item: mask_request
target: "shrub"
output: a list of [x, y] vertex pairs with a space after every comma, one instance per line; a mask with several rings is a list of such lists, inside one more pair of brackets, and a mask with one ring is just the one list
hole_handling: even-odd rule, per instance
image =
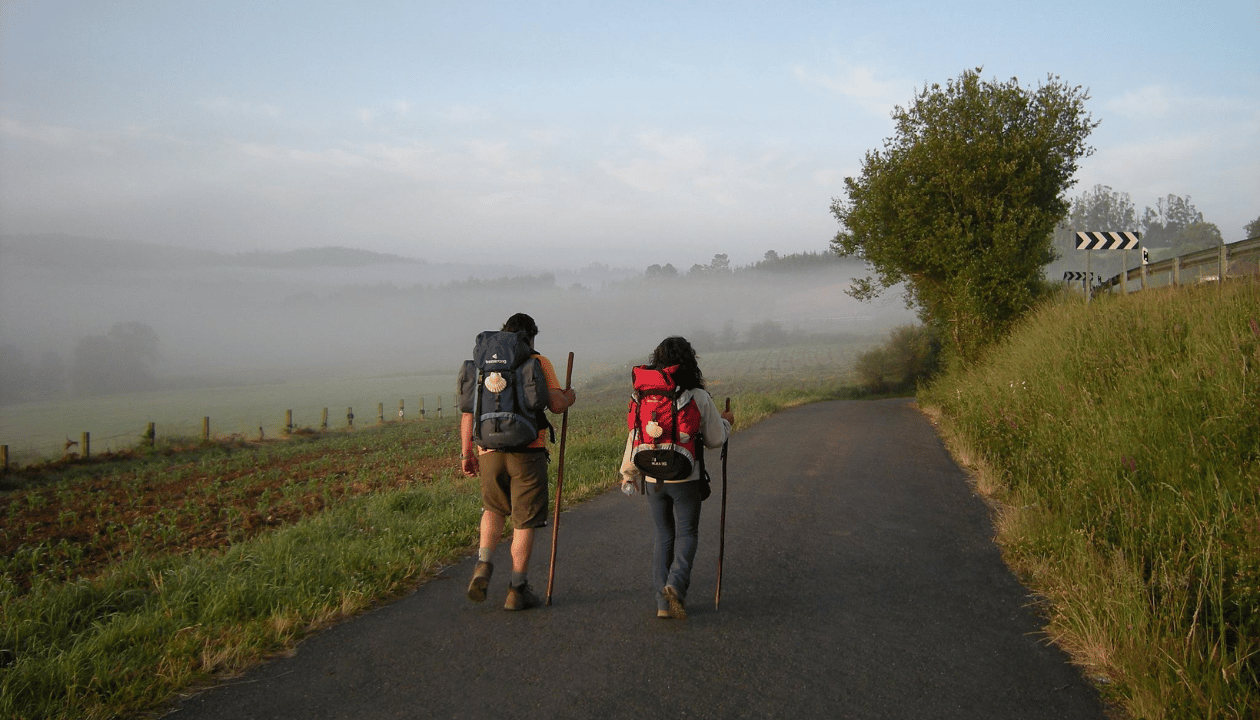
[[855, 369], [862, 387], [869, 392], [877, 394], [906, 392], [914, 389], [934, 376], [940, 368], [941, 344], [935, 333], [925, 325], [912, 326], [901, 326], [891, 331], [886, 344], [858, 355]]

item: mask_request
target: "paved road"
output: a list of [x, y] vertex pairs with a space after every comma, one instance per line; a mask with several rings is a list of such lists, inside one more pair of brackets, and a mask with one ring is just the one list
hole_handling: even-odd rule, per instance
[[[720, 610], [713, 609], [721, 489], [719, 469], [713, 497], [706, 501], [687, 621], [658, 620], [649, 585], [650, 521], [643, 499], [612, 492], [563, 515], [553, 605], [515, 614], [501, 610], [508, 574], [496, 574], [486, 603], [473, 605], [464, 594], [473, 559], [458, 563], [407, 597], [304, 641], [293, 656], [270, 661], [245, 676], [187, 699], [169, 716], [175, 720], [441, 718], [813, 718], [1104, 719], [1098, 696], [1061, 652], [1046, 643], [1026, 591], [1001, 562], [985, 509], [924, 418], [906, 400], [822, 403], [782, 413], [733, 436], [730, 455], [725, 565]], [[539, 533], [531, 581], [545, 589], [550, 533]], [[500, 571], [509, 565], [505, 542], [495, 560]]]

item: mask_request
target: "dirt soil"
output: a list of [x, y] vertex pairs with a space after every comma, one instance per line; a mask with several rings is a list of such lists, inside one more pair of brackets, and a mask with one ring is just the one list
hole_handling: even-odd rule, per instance
[[[158, 483], [140, 483], [134, 474], [114, 471], [68, 486], [62, 483], [40, 488], [31, 474], [52, 473], [52, 468], [24, 472], [23, 484], [36, 486], [0, 493], [0, 557], [10, 557], [8, 579], [25, 593], [37, 576], [59, 581], [95, 575], [106, 565], [134, 554], [153, 555], [217, 549], [316, 514], [342, 498], [408, 487], [433, 480], [435, 474], [459, 465], [456, 457], [409, 460], [406, 465], [379, 466], [364, 474], [362, 452], [346, 451], [331, 455], [314, 445], [312, 451], [227, 474], [175, 454], [167, 470], [179, 479]], [[42, 545], [52, 554], [30, 553], [33, 561], [23, 564], [18, 558], [22, 551]]]

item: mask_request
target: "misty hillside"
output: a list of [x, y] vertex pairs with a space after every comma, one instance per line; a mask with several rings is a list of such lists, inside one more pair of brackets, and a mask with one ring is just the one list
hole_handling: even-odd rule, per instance
[[275, 268], [358, 267], [377, 265], [424, 263], [423, 260], [343, 247], [321, 247], [282, 252], [256, 251], [232, 254], [215, 251], [157, 245], [121, 240], [86, 238], [60, 234], [0, 235], [0, 261], [31, 266], [71, 268], [138, 268], [220, 266]]
[[873, 335], [915, 320], [898, 296], [865, 305], [844, 294], [852, 277], [864, 274], [862, 266], [827, 253], [775, 256], [753, 266], [730, 268], [721, 254], [710, 266], [693, 265], [687, 272], [659, 262], [644, 268], [615, 268], [597, 263], [578, 269], [530, 269], [511, 266], [442, 264], [342, 248], [234, 255], [208, 251], [59, 236], [25, 236], [0, 238], [0, 341], [10, 365], [48, 379], [81, 377], [96, 369], [89, 359], [128, 349], [113, 365], [129, 365], [128, 378], [154, 383], [168, 377], [199, 384], [202, 378], [287, 377], [446, 370], [469, 355], [476, 332], [496, 328], [515, 311], [531, 313], [540, 324], [539, 350], [555, 355], [572, 350], [583, 362], [641, 360], [666, 334], [730, 338], [747, 336], [751, 328], [776, 327], [796, 335]]

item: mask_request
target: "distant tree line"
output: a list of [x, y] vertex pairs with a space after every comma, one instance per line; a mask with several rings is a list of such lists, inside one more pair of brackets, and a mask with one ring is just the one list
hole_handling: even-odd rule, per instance
[[777, 347], [807, 340], [813, 337], [801, 330], [784, 328], [780, 323], [774, 320], [764, 320], [748, 327], [742, 336], [735, 329], [733, 323], [728, 321], [719, 332], [706, 327], [693, 329], [684, 335], [698, 351], [713, 351]]
[[492, 279], [486, 279], [470, 277], [465, 280], [445, 283], [440, 287], [444, 290], [454, 290], [491, 288], [497, 291], [513, 289], [518, 290], [523, 290], [556, 287], [556, 279], [554, 273], [542, 273], [531, 275], [508, 276]]
[[[1213, 223], [1206, 221], [1202, 212], [1195, 207], [1190, 198], [1171, 194], [1157, 200], [1155, 208], [1148, 206], [1139, 215], [1128, 193], [1114, 190], [1107, 185], [1097, 185], [1071, 201], [1070, 211], [1056, 231], [1055, 240], [1056, 249], [1061, 256], [1075, 251], [1075, 233], [1079, 231], [1136, 231], [1141, 233], [1141, 243], [1144, 248], [1161, 250], [1160, 256], [1172, 257], [1222, 245], [1225, 241], [1219, 228]], [[1243, 228], [1246, 237], [1255, 237], [1260, 218]]]
[[781, 256], [774, 250], [768, 250], [761, 261], [745, 266], [731, 268], [728, 254], [715, 254], [710, 264], [693, 264], [686, 273], [680, 273], [672, 263], [650, 265], [646, 269], [643, 277], [648, 280], [667, 280], [685, 277], [690, 278], [714, 278], [747, 273], [786, 273], [827, 267], [849, 262], [832, 252], [809, 252], [797, 253]]
[[54, 351], [46, 351], [33, 366], [17, 346], [10, 344], [0, 345], [0, 405], [68, 396], [92, 396], [157, 389], [158, 384], [150, 365], [158, 359], [158, 336], [147, 324], [134, 322], [116, 324], [104, 335], [81, 337], [76, 344], [69, 365]]

